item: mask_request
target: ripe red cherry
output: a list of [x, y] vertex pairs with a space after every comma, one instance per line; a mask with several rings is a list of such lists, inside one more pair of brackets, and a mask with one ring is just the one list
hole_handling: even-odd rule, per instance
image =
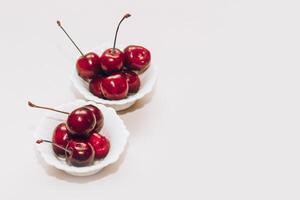
[[121, 20], [119, 22], [116, 30], [114, 39], [113, 48], [108, 49], [104, 51], [101, 57], [101, 67], [103, 72], [107, 74], [110, 74], [121, 71], [122, 67], [123, 69], [123, 64], [124, 56], [122, 51], [116, 48], [116, 43], [118, 32], [120, 25], [123, 21], [125, 19], [131, 16], [130, 14], [125, 14]]
[[101, 85], [102, 77], [95, 77], [97, 78], [93, 78], [89, 83], [89, 91], [94, 95], [100, 98], [103, 98], [103, 96], [100, 85]]
[[44, 109], [66, 114], [68, 115], [67, 122], [67, 128], [70, 133], [69, 134], [70, 137], [81, 138], [88, 138], [88, 135], [89, 137], [91, 131], [96, 127], [96, 117], [93, 112], [89, 109], [84, 107], [81, 107], [76, 109], [70, 113], [59, 110], [54, 109], [52, 108], [41, 106], [36, 105], [29, 101], [28, 104], [30, 107]]
[[123, 63], [124, 57], [122, 50], [116, 49], [111, 48], [104, 51], [101, 57], [101, 67], [102, 71], [106, 74], [112, 74], [112, 73], [120, 71], [123, 67]]
[[92, 52], [85, 55], [82, 55], [77, 61], [76, 66], [78, 74], [78, 75], [84, 79], [90, 79], [94, 77], [98, 74], [100, 73], [101, 69], [100, 59], [97, 54], [96, 54]]
[[88, 141], [93, 147], [95, 151], [95, 157], [99, 159], [103, 158], [108, 154], [110, 147], [110, 143], [108, 139], [104, 136], [100, 134], [95, 132], [96, 133], [92, 133], [88, 140]]
[[92, 132], [99, 132], [102, 128], [104, 124], [104, 118], [102, 113], [100, 109], [99, 109], [95, 106], [91, 104], [87, 105], [85, 107], [92, 111], [95, 116], [96, 120], [96, 125]]
[[[69, 131], [68, 131], [65, 123], [60, 123], [55, 129], [53, 133], [52, 139], [52, 143], [53, 142], [63, 147], [66, 147], [70, 139], [69, 136]], [[57, 147], [58, 146], [52, 145], [53, 149], [56, 155], [61, 156], [65, 156], [65, 150], [62, 149]]]
[[87, 108], [83, 107], [76, 109], [69, 114], [67, 121], [67, 127], [70, 132], [70, 136], [72, 137], [81, 138], [87, 138], [90, 134], [91, 131], [95, 128], [96, 122], [96, 118], [92, 111]]
[[124, 49], [125, 62], [125, 66], [129, 69], [133, 70], [142, 71], [146, 69], [148, 67], [151, 60], [151, 56], [150, 51], [145, 48], [141, 46], [134, 45], [130, 45]]
[[125, 70], [124, 73], [127, 79], [127, 80], [129, 87], [129, 93], [137, 93], [140, 87], [140, 81], [139, 77], [135, 72], [127, 70]]
[[63, 147], [55, 143], [48, 140], [47, 140], [40, 139], [35, 142], [38, 144], [40, 144], [44, 142], [50, 143], [54, 146], [61, 149], [65, 152], [66, 160], [67, 163], [78, 167], [82, 167], [91, 165], [94, 161], [95, 156], [95, 152], [91, 144], [86, 141], [72, 140], [69, 141], [66, 147]]
[[73, 140], [71, 140], [66, 147], [66, 149], [69, 151], [66, 151], [66, 159], [67, 163], [71, 164], [71, 165], [79, 167], [88, 166], [92, 164], [94, 160], [95, 156], [95, 152], [91, 144], [85, 141]]
[[60, 21], [57, 21], [57, 24], [62, 30], [70, 40], [79, 52], [81, 55], [81, 57], [77, 60], [76, 67], [79, 76], [86, 80], [86, 79], [90, 79], [96, 76], [101, 70], [101, 64], [100, 59], [96, 53], [91, 52], [87, 54], [84, 54], [79, 48], [70, 36], [66, 31], [63, 26], [62, 26]]
[[126, 77], [126, 76], [120, 73], [116, 74], [114, 74], [106, 77], [102, 79], [101, 84], [101, 90], [102, 92], [104, 97], [110, 100], [119, 100], [124, 98], [127, 96], [129, 87], [128, 84]]

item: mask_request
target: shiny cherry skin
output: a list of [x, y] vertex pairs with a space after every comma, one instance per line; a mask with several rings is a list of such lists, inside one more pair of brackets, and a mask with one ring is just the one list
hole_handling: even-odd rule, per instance
[[125, 61], [124, 63], [127, 68], [132, 70], [141, 71], [145, 70], [148, 67], [151, 60], [151, 54], [149, 50], [144, 47], [135, 45], [130, 45], [124, 49], [124, 57]]
[[93, 78], [89, 83], [89, 91], [94, 95], [100, 98], [103, 98], [103, 96], [100, 85], [101, 85], [101, 82], [103, 77], [95, 77], [97, 78]]
[[125, 75], [121, 73], [117, 73], [106, 77], [102, 79], [101, 84], [101, 90], [105, 98], [111, 100], [119, 100], [124, 98], [127, 97], [128, 92], [129, 88], [126, 76]]
[[100, 59], [98, 55], [92, 52], [80, 57], [77, 61], [76, 66], [77, 71], [80, 77], [81, 77], [84, 79], [90, 79], [96, 76], [101, 70], [101, 64]]
[[102, 128], [104, 124], [104, 117], [100, 109], [95, 106], [91, 104], [87, 105], [85, 107], [92, 111], [95, 116], [96, 120], [96, 125], [94, 129], [93, 128], [92, 132], [99, 132]]
[[66, 151], [66, 160], [68, 164], [78, 167], [82, 167], [91, 165], [94, 161], [95, 156], [95, 152], [91, 144], [86, 141], [78, 140], [70, 140], [66, 147], [66, 149], [69, 151]]
[[113, 48], [108, 48], [110, 49], [105, 50], [102, 55], [101, 58], [101, 68], [104, 73], [108, 75], [112, 74], [113, 73], [118, 72], [122, 70], [123, 66], [124, 55], [122, 51], [118, 49], [115, 49], [113, 52]]
[[[52, 140], [52, 142], [65, 148], [67, 145], [70, 139], [69, 134], [69, 132], [65, 123], [60, 123], [55, 129], [53, 133]], [[57, 156], [65, 156], [65, 151], [63, 149], [56, 147], [58, 146], [53, 145], [52, 144], [53, 150]]]
[[95, 128], [96, 124], [96, 118], [92, 111], [87, 108], [83, 107], [81, 107], [76, 109], [70, 113], [67, 119], [67, 127], [70, 133], [70, 136], [73, 138], [88, 138], [88, 135], [89, 137], [91, 131]]
[[108, 139], [104, 136], [96, 132], [95, 132], [93, 133], [92, 133], [88, 140], [88, 141], [93, 147], [95, 151], [95, 158], [101, 159], [102, 158], [106, 157], [107, 153], [108, 154], [110, 147], [110, 143]]
[[125, 75], [126, 76], [129, 87], [129, 93], [137, 93], [140, 87], [140, 81], [139, 77], [135, 72], [128, 70], [124, 70], [124, 72], [123, 72]]

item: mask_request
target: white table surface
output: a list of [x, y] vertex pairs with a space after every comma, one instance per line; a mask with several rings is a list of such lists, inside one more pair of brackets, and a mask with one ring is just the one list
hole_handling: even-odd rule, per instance
[[[300, 173], [300, 125], [300, 97], [299, 93], [300, 81], [300, 23], [299, 0], [257, 0], [207, 0], [163, 1], [159, 0], [143, 1], [136, 0], [108, 1], [66, 1], [2, 0], [0, 8], [1, 94], [1, 132], [0, 199], [106, 199], [198, 199], [264, 199], [299, 199]], [[80, 97], [71, 85], [69, 77], [78, 53], [56, 25], [56, 20], [60, 19], [65, 27], [85, 52], [107, 41], [112, 41], [117, 22], [126, 11], [133, 15], [121, 27], [118, 42], [125, 44], [142, 44], [150, 49], [159, 72], [159, 79], [154, 93], [134, 106], [130, 111], [121, 115], [131, 134], [128, 146], [120, 161], [94, 176], [81, 178], [71, 176], [45, 165], [36, 152], [32, 133], [38, 121], [45, 112], [29, 109], [26, 104], [27, 100], [44, 105], [55, 106]]]

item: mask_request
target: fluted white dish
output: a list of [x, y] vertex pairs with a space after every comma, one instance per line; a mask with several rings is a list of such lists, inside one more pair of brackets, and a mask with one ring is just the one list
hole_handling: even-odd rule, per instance
[[[123, 122], [114, 109], [107, 107], [103, 105], [96, 104], [93, 102], [88, 102], [81, 100], [77, 100], [58, 107], [60, 109], [69, 112], [79, 107], [90, 104], [97, 106], [102, 112], [104, 117], [104, 126], [100, 132], [109, 139], [111, 147], [109, 152], [107, 156], [103, 159], [99, 160], [95, 160], [94, 164], [90, 166], [83, 167], [79, 167], [71, 166], [66, 163], [65, 159], [59, 158], [53, 153], [52, 145], [48, 144], [36, 144], [37, 149], [46, 163], [56, 168], [64, 171], [69, 174], [77, 176], [86, 176], [94, 174], [98, 172], [105, 167], [117, 161], [124, 150], [126, 146], [129, 133]], [[35, 139], [44, 139], [51, 140], [53, 132], [56, 126], [61, 122], [66, 120], [67, 116], [63, 114], [49, 111], [41, 120], [36, 129], [34, 136]]]
[[[73, 71], [71, 75], [71, 80], [74, 86], [77, 90], [85, 99], [108, 106], [113, 108], [117, 111], [124, 110], [128, 108], [134, 104], [137, 100], [141, 99], [146, 95], [151, 92], [155, 84], [157, 77], [157, 75], [155, 67], [153, 63], [151, 61], [150, 65], [147, 70], [140, 74], [139, 73], [139, 77], [141, 81], [141, 85], [139, 91], [135, 94], [130, 94], [127, 98], [119, 100], [108, 100], [100, 98], [92, 94], [89, 90], [89, 86], [88, 82], [87, 82], [78, 76], [75, 66], [73, 69]], [[92, 52], [96, 53], [100, 56], [106, 48], [111, 48], [110, 43], [106, 43], [97, 48]], [[124, 49], [124, 45], [118, 45], [122, 51]]]

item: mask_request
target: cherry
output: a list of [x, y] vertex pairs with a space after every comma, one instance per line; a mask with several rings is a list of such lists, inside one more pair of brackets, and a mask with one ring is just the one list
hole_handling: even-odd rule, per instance
[[90, 143], [86, 142], [87, 141], [71, 140], [66, 147], [69, 151], [66, 152], [66, 160], [69, 164], [80, 167], [91, 165], [93, 163], [95, 156], [95, 151]]
[[124, 55], [122, 51], [116, 48], [116, 42], [119, 29], [120, 25], [123, 21], [125, 19], [131, 16], [131, 15], [127, 13], [123, 17], [119, 22], [116, 30], [114, 39], [113, 48], [110, 48], [104, 51], [101, 57], [101, 67], [103, 72], [107, 74], [112, 74], [112, 73], [120, 71], [123, 67], [123, 65]]
[[141, 71], [145, 70], [148, 67], [151, 60], [151, 55], [149, 50], [141, 46], [134, 45], [130, 45], [124, 49], [125, 65], [128, 69], [140, 71]]
[[100, 73], [101, 69], [100, 63], [100, 59], [96, 53], [91, 52], [89, 53], [81, 56], [77, 61], [76, 66], [78, 74], [78, 75], [84, 79], [90, 79], [94, 77], [99, 73]]
[[91, 165], [94, 161], [95, 156], [95, 152], [91, 144], [85, 141], [71, 140], [70, 140], [65, 148], [53, 142], [46, 140], [40, 139], [36, 141], [36, 143], [40, 144], [44, 142], [50, 143], [58, 148], [62, 149], [65, 153], [66, 157], [66, 162], [71, 165], [79, 167], [82, 167]]
[[[65, 123], [60, 123], [55, 129], [53, 133], [52, 140], [55, 143], [63, 147], [66, 147], [70, 139], [69, 136], [69, 131], [68, 131]], [[56, 147], [58, 146], [53, 145], [53, 149], [56, 155], [61, 156], [65, 156], [65, 151], [63, 149]]]
[[103, 98], [103, 96], [100, 85], [101, 85], [101, 82], [103, 77], [97, 77], [93, 79], [89, 82], [89, 91], [94, 95], [100, 98]]
[[96, 118], [92, 111], [87, 108], [83, 107], [78, 108], [73, 111], [70, 113], [62, 111], [47, 107], [40, 106], [36, 105], [29, 101], [28, 104], [31, 107], [45, 109], [65, 114], [68, 114], [67, 123], [67, 128], [70, 133], [71, 138], [72, 137], [79, 138], [88, 138], [88, 135], [89, 137], [91, 131], [95, 129], [96, 123]]
[[125, 75], [121, 73], [117, 73], [106, 77], [102, 79], [101, 84], [101, 90], [104, 97], [110, 100], [119, 100], [124, 98], [127, 96], [129, 87], [128, 84], [127, 79]]
[[87, 105], [85, 107], [92, 111], [95, 116], [96, 120], [96, 125], [92, 132], [99, 132], [102, 128], [104, 124], [104, 118], [102, 113], [100, 109], [99, 109], [95, 106], [91, 104]]
[[121, 50], [117, 49], [113, 50], [111, 48], [104, 51], [101, 57], [101, 67], [103, 72], [107, 74], [112, 74], [112, 73], [120, 71], [123, 67], [123, 63], [124, 57], [123, 53]]
[[62, 26], [60, 21], [56, 21], [58, 25], [67, 36], [79, 52], [81, 55], [81, 57], [77, 60], [76, 64], [76, 68], [79, 75], [81, 77], [86, 80], [86, 79], [90, 79], [94, 77], [99, 73], [101, 72], [101, 66], [100, 59], [97, 54], [92, 52], [85, 54], [83, 54], [83, 53], [76, 44], [66, 31], [63, 26]]
[[93, 112], [89, 109], [85, 107], [80, 107], [71, 112], [68, 117], [67, 122], [67, 126], [71, 136], [73, 137], [80, 138], [87, 138], [90, 134], [91, 131], [94, 130], [94, 129], [96, 125], [96, 118]]
[[122, 73], [124, 73], [127, 79], [127, 80], [129, 87], [129, 93], [137, 93], [140, 87], [140, 80], [138, 75], [134, 72], [129, 70], [126, 70]]
[[110, 143], [108, 139], [104, 136], [96, 132], [92, 133], [88, 140], [88, 141], [93, 147], [95, 151], [95, 157], [99, 159], [106, 157], [107, 153], [108, 154], [110, 147]]

